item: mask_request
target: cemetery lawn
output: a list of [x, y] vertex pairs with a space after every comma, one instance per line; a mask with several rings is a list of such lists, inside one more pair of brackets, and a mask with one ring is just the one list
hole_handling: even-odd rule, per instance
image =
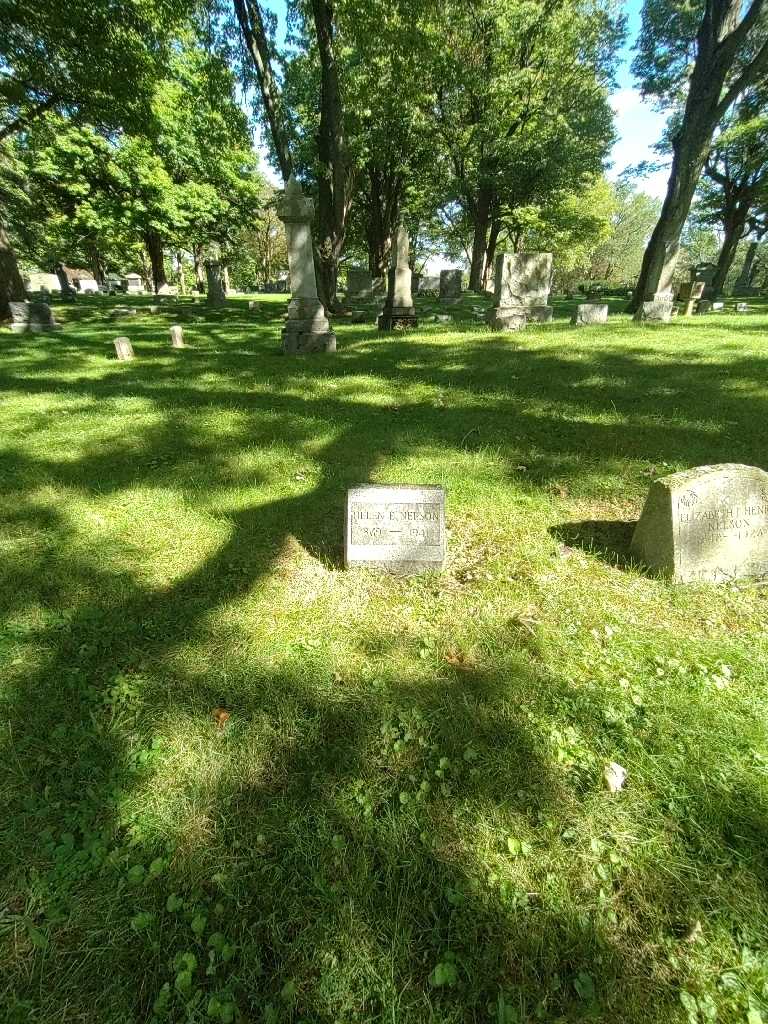
[[[407, 336], [337, 321], [338, 354], [291, 360], [278, 354], [283, 297], [261, 297], [256, 315], [241, 298], [214, 312], [188, 301], [110, 322], [104, 298], [55, 309], [66, 325], [59, 334], [0, 338], [0, 1019], [24, 1024], [231, 1021], [295, 1024], [514, 1022], [768, 1022], [768, 586], [674, 586], [630, 563], [627, 544], [652, 477], [706, 463], [740, 462], [768, 468], [768, 307], [641, 328], [613, 309], [609, 326], [573, 329], [563, 303], [553, 324], [495, 336], [472, 320], [472, 300], [463, 299], [456, 326], [428, 323]], [[363, 482], [440, 484], [447, 489], [449, 560], [444, 574], [401, 579], [342, 567], [344, 491]], [[623, 792], [607, 793], [601, 773], [614, 760], [629, 772]], [[111, 339], [129, 335], [138, 358], [124, 365], [111, 358]], [[188, 349], [170, 350], [168, 326], [183, 323]]]

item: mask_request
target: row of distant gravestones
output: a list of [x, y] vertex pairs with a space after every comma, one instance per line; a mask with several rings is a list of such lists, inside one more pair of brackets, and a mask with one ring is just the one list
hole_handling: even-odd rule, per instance
[[[756, 467], [733, 464], [697, 467], [653, 481], [629, 549], [632, 558], [679, 583], [723, 583], [745, 578], [768, 579], [768, 473]], [[345, 523], [345, 565], [359, 565], [404, 574], [443, 569], [446, 559], [445, 493], [442, 487], [371, 485], [348, 490]]]

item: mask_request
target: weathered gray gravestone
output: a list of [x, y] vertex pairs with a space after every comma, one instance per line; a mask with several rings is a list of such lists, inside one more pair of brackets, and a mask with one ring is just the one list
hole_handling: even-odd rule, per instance
[[576, 325], [602, 324], [607, 322], [608, 318], [608, 305], [600, 303], [584, 303], [578, 305], [571, 319], [571, 324]]
[[489, 324], [493, 330], [519, 330], [525, 327], [527, 320], [532, 319], [542, 320], [551, 319], [551, 308], [548, 304], [552, 275], [552, 253], [515, 253], [499, 255], [496, 260], [494, 277], [495, 285], [494, 296], [496, 305], [489, 313]]
[[288, 252], [291, 299], [288, 305], [287, 319], [282, 332], [282, 348], [286, 354], [304, 354], [314, 352], [336, 352], [336, 336], [331, 330], [324, 308], [318, 297], [310, 227], [314, 211], [313, 199], [304, 197], [300, 185], [291, 174], [277, 209], [278, 216], [285, 224]]
[[348, 303], [353, 302], [368, 301], [372, 299], [373, 295], [373, 280], [370, 271], [364, 268], [358, 267], [350, 267], [347, 272], [347, 279], [346, 300]]
[[126, 337], [121, 336], [114, 339], [113, 343], [114, 345], [116, 356], [119, 361], [131, 361], [134, 357], [134, 352], [130, 340]]
[[455, 300], [461, 298], [462, 290], [462, 273], [461, 269], [445, 269], [440, 272], [439, 283], [439, 296], [441, 300]]
[[667, 323], [671, 321], [673, 309], [673, 296], [671, 292], [659, 292], [654, 296], [653, 300], [643, 302], [634, 315], [633, 320], [640, 322], [660, 322]]
[[214, 259], [206, 260], [205, 266], [207, 283], [207, 296], [206, 300], [209, 305], [220, 306], [225, 304], [226, 300], [226, 295], [223, 282], [222, 269], [220, 261]]
[[170, 329], [171, 347], [178, 349], [186, 347], [183, 336], [183, 329], [181, 325], [172, 325]]
[[8, 303], [11, 319], [11, 330], [16, 333], [37, 332], [49, 331], [58, 329], [58, 325], [55, 320], [50, 306], [44, 302], [34, 301], [27, 301], [17, 302], [13, 301]]
[[401, 219], [397, 226], [392, 251], [392, 265], [389, 272], [389, 284], [387, 296], [382, 312], [378, 318], [378, 329], [384, 331], [413, 328], [419, 324], [413, 303], [411, 286], [412, 274], [409, 264], [409, 241], [407, 232]]
[[345, 562], [347, 566], [358, 565], [382, 568], [395, 573], [407, 574], [442, 569], [445, 561], [446, 546], [445, 525], [445, 493], [443, 488], [432, 486], [386, 486], [372, 485], [350, 489], [347, 494], [345, 533]]
[[696, 311], [698, 315], [702, 315], [710, 313], [712, 311], [713, 305], [712, 300], [703, 298], [698, 301]]
[[768, 575], [768, 473], [758, 468], [735, 464], [702, 466], [653, 481], [632, 541], [631, 550], [633, 555], [651, 568], [671, 576], [678, 582], [723, 582], [740, 578]]
[[418, 294], [439, 292], [441, 284], [441, 279], [439, 276], [429, 275], [419, 275], [418, 284], [416, 290]]

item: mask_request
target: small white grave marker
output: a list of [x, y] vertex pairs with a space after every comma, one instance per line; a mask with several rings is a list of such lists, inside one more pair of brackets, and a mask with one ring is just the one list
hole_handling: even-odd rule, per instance
[[186, 348], [183, 336], [183, 330], [181, 325], [172, 325], [170, 329], [171, 347], [177, 349]]
[[134, 359], [134, 352], [130, 340], [126, 337], [116, 337], [113, 342], [117, 359], [120, 361], [128, 361]]

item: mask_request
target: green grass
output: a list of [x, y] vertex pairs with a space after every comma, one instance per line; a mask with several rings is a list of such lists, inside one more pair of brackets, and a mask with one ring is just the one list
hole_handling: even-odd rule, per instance
[[[379, 335], [373, 327], [340, 324], [338, 354], [301, 360], [279, 355], [282, 298], [263, 298], [259, 315], [238, 298], [216, 313], [189, 302], [114, 324], [97, 298], [59, 311], [66, 328], [54, 336], [0, 336], [0, 1014], [9, 1021], [104, 1024], [232, 1020], [269, 1024], [601, 1022], [768, 1022], [768, 588], [754, 585], [676, 587], [631, 565], [627, 541], [653, 474], [727, 460], [768, 467], [768, 308], [641, 328], [617, 313], [607, 327], [572, 329], [563, 303], [555, 323], [502, 337], [474, 324], [467, 299], [456, 327], [428, 324], [414, 334]], [[366, 481], [443, 484], [447, 489], [450, 558], [444, 574], [404, 579], [341, 567], [345, 489]], [[601, 782], [609, 760], [628, 769], [626, 790], [611, 796]], [[130, 335], [138, 358], [122, 365], [109, 356], [115, 335]], [[171, 351], [167, 326], [183, 322], [189, 349]], [[213, 720], [217, 707], [231, 714], [223, 730]]]

